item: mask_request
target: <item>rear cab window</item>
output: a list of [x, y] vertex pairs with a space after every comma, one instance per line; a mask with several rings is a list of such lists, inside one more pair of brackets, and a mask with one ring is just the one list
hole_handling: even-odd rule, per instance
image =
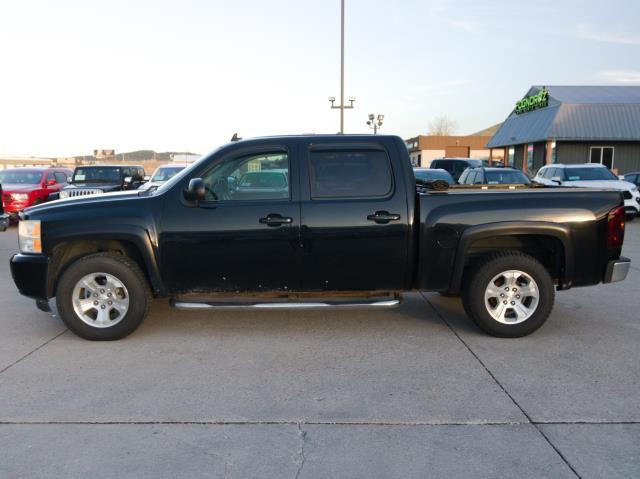
[[390, 160], [385, 151], [374, 149], [342, 148], [337, 147], [333, 149], [311, 149], [309, 156], [309, 171], [310, 191], [311, 199], [351, 198], [374, 198], [385, 197], [391, 194], [393, 189], [393, 178]]

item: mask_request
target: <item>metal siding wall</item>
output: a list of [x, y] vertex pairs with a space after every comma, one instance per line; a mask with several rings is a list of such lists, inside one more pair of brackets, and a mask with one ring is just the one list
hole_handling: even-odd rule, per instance
[[619, 174], [624, 174], [632, 171], [636, 171], [640, 170], [640, 142], [609, 142], [605, 141], [591, 142], [563, 142], [559, 141], [557, 144], [557, 155], [558, 163], [572, 164], [589, 163], [589, 157], [590, 147], [595, 146], [614, 146], [614, 168], [618, 170]]

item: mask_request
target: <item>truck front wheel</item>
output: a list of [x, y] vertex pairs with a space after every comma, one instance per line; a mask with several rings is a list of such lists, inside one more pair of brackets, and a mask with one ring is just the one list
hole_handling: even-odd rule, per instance
[[521, 337], [532, 333], [544, 324], [552, 310], [555, 296], [553, 280], [542, 264], [531, 256], [517, 252], [505, 252], [491, 255], [473, 269], [465, 280], [469, 282], [463, 288], [463, 304], [468, 316], [485, 332], [495, 337]]
[[137, 264], [127, 257], [106, 253], [97, 253], [78, 259], [65, 270], [58, 283], [56, 294], [56, 304], [61, 317], [66, 326], [80, 337], [91, 340], [114, 340], [122, 338], [133, 332], [142, 322], [148, 313], [151, 300], [151, 294], [146, 278]]

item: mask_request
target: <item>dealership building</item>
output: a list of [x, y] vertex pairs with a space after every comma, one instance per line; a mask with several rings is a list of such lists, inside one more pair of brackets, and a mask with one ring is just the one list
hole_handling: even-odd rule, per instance
[[640, 86], [532, 86], [522, 100], [518, 101], [515, 108], [486, 145], [488, 150], [497, 149], [504, 151], [507, 163], [532, 175], [545, 164], [558, 163], [572, 164], [589, 163], [602, 163], [619, 174], [640, 170]]

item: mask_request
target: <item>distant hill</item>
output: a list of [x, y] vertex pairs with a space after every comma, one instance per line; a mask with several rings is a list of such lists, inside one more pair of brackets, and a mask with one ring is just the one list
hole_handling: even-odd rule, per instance
[[156, 152], [153, 150], [138, 150], [136, 151], [119, 153], [115, 155], [115, 161], [120, 162], [131, 162], [150, 161], [167, 162], [171, 161], [171, 155], [179, 154], [182, 155], [186, 154], [191, 155], [197, 155], [197, 153], [172, 151], [168, 152]]

